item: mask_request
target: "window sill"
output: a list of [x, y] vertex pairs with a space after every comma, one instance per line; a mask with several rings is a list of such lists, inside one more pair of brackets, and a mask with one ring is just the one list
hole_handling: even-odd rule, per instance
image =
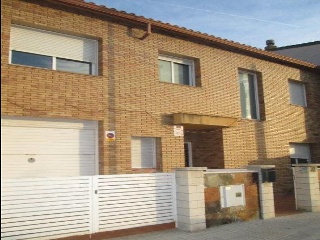
[[178, 86], [189, 87], [196, 88], [200, 88], [201, 86], [188, 85], [184, 84], [173, 83], [169, 82], [165, 82], [159, 81], [160, 84], [166, 84], [174, 86]]
[[24, 65], [16, 64], [9, 63], [8, 65], [14, 67], [19, 67], [32, 69], [41, 70], [60, 73], [74, 74], [84, 76], [94, 77], [98, 77], [102, 75], [100, 75], [86, 74], [73, 72], [57, 70], [46, 68], [37, 67], [33, 66]]
[[131, 169], [133, 173], [154, 173], [158, 172], [156, 168], [133, 168]]
[[241, 118], [241, 121], [251, 122], [255, 121], [253, 122], [262, 122], [266, 120], [267, 119], [255, 119]]
[[307, 108], [309, 106], [305, 105], [307, 106], [301, 105], [299, 105], [290, 103], [290, 106], [303, 108]]

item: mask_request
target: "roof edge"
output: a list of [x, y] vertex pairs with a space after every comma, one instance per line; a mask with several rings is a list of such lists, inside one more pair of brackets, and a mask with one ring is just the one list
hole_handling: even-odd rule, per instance
[[151, 24], [153, 28], [185, 36], [196, 40], [200, 40], [211, 43], [217, 47], [246, 55], [253, 56], [265, 60], [291, 66], [298, 68], [306, 68], [311, 70], [320, 71], [320, 66], [300, 60], [270, 52], [247, 45], [224, 39], [182, 27], [165, 23], [133, 14], [128, 13], [123, 11], [119, 11], [113, 8], [109, 8], [103, 5], [98, 5], [94, 3], [81, 0], [22, 0], [22, 1], [42, 3], [46, 2], [58, 6], [70, 7], [70, 8], [88, 12], [95, 15], [106, 16], [127, 21], [131, 23], [142, 24]]
[[300, 47], [310, 46], [320, 44], [320, 41], [315, 41], [311, 42], [303, 43], [299, 44], [291, 45], [280, 47], [278, 47], [273, 49], [267, 50], [270, 51], [275, 51], [279, 50], [288, 49]]

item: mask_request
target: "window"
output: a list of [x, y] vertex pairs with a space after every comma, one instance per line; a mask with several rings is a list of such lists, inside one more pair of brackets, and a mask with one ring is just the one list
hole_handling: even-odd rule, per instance
[[305, 84], [293, 81], [289, 81], [290, 102], [291, 104], [305, 107], [307, 106], [306, 99]]
[[89, 39], [37, 29], [17, 25], [13, 25], [11, 29], [11, 38], [10, 42], [11, 56], [10, 63], [56, 70], [85, 74], [96, 75], [97, 73], [97, 41]]
[[73, 72], [85, 74], [91, 74], [92, 72], [92, 63], [86, 62], [77, 61], [68, 59], [57, 58], [56, 61], [56, 69], [59, 70], [71, 72]]
[[260, 119], [259, 112], [258, 90], [257, 88], [257, 79], [256, 74], [244, 72], [240, 72], [239, 74], [240, 90], [240, 94], [241, 108], [242, 118], [251, 119]]
[[289, 143], [290, 151], [291, 164], [310, 163], [311, 159], [310, 152], [310, 148], [309, 144], [297, 143]]
[[91, 74], [92, 72], [92, 64], [90, 63], [66, 59], [59, 58], [48, 56], [36, 54], [28, 53], [12, 50], [12, 58], [11, 63], [16, 64], [38, 67], [57, 70], [72, 72], [86, 74]]
[[143, 137], [132, 137], [131, 140], [131, 152], [132, 168], [156, 168], [156, 142], [155, 138]]
[[195, 86], [194, 66], [194, 62], [195, 61], [186, 59], [164, 56], [159, 56], [158, 60], [160, 81], [165, 82], [180, 84], [186, 85]]
[[52, 57], [48, 56], [41, 55], [37, 54], [28, 53], [12, 50], [11, 56], [12, 55], [11, 63], [31, 66], [45, 68], [51, 69], [53, 64]]

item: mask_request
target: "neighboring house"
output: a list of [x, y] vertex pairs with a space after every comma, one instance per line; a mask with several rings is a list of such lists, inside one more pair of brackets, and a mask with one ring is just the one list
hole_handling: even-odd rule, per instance
[[267, 40], [267, 45], [265, 49], [268, 51], [271, 51], [276, 53], [282, 55], [294, 58], [320, 66], [320, 41], [317, 41], [299, 44], [287, 46], [280, 47], [276, 47], [273, 40]]
[[319, 68], [315, 64], [304, 62], [223, 39], [86, 2], [79, 0], [43, 0], [39, 1], [3, 0], [1, 8], [2, 40], [1, 58], [2, 170], [2, 178], [19, 178], [153, 172], [169, 172], [176, 168], [188, 166], [202, 166], [210, 168], [241, 168], [251, 164], [275, 164], [277, 176], [276, 191], [292, 191], [291, 158], [309, 162], [320, 162], [320, 105], [316, 101], [320, 96]]

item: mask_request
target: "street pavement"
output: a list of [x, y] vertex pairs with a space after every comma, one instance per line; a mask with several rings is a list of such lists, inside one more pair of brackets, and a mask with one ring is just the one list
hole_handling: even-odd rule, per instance
[[178, 229], [173, 229], [143, 234], [133, 235], [125, 237], [112, 238], [116, 240], [210, 240], [286, 240], [320, 240], [320, 212], [315, 213], [302, 213], [274, 218], [265, 220], [258, 220], [228, 224], [209, 228], [205, 230], [196, 232], [185, 232]]

